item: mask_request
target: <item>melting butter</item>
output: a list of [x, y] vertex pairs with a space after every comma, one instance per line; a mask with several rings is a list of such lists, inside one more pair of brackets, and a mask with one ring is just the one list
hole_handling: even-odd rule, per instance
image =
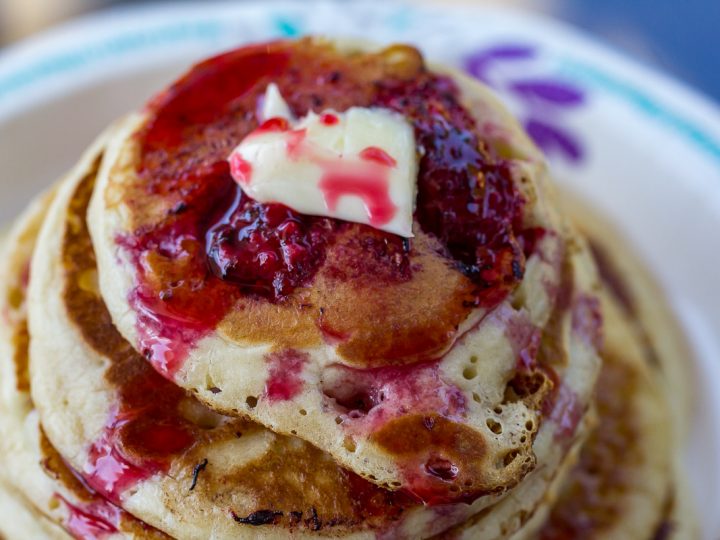
[[403, 116], [388, 109], [353, 107], [343, 112], [328, 110], [319, 113], [311, 112], [302, 118], [296, 119], [275, 84], [269, 84], [261, 108], [264, 121], [261, 126], [245, 137], [228, 157], [233, 177], [249, 197], [264, 203], [281, 203], [302, 214], [330, 217], [363, 224], [406, 237], [412, 237], [413, 212], [415, 203], [418, 166], [413, 128]]

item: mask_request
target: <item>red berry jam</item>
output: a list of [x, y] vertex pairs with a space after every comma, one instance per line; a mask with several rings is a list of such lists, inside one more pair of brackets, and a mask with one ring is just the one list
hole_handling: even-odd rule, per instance
[[427, 74], [411, 82], [382, 82], [374, 104], [396, 110], [412, 122], [421, 159], [419, 167], [416, 218], [424, 231], [436, 235], [446, 247], [448, 257], [479, 286], [478, 305], [495, 306], [522, 277], [524, 260], [516, 234], [521, 230], [523, 200], [511, 180], [507, 163], [493, 159], [486, 144], [478, 137], [475, 121], [459, 101], [458, 90], [450, 78]]
[[327, 407], [336, 411], [338, 419], [349, 439], [368, 437], [389, 455], [394, 457], [401, 469], [404, 482], [402, 491], [426, 504], [437, 505], [473, 501], [486, 490], [484, 485], [476, 483], [486, 453], [486, 443], [482, 435], [465, 424], [466, 399], [461, 389], [443, 380], [437, 361], [407, 366], [357, 370], [339, 365], [328, 366], [322, 374]]
[[251, 199], [239, 189], [235, 191], [235, 199], [231, 205], [232, 210], [207, 232], [207, 246], [208, 262], [215, 276], [235, 284], [244, 292], [272, 297], [285, 297], [315, 274], [323, 259], [319, 254], [324, 253], [324, 248], [328, 240], [328, 235], [335, 227], [333, 220], [303, 216], [280, 204], [261, 204]]
[[330, 126], [335, 125], [339, 123], [339, 119], [336, 115], [329, 113], [325, 113], [320, 116], [320, 120], [323, 125]]
[[378, 147], [371, 146], [364, 149], [359, 153], [359, 157], [364, 160], [377, 163], [387, 167], [394, 167], [398, 164], [395, 159], [382, 149]]
[[79, 286], [81, 276], [96, 269], [96, 262], [85, 218], [94, 183], [94, 175], [89, 175], [79, 185], [69, 211], [68, 221], [80, 225], [66, 228], [62, 256], [63, 267], [66, 273], [66, 288], [64, 295], [69, 317], [81, 333], [85, 343], [103, 357], [112, 360], [105, 376], [107, 384], [114, 392], [110, 413], [104, 429], [96, 440], [91, 443], [85, 464], [79, 472], [86, 484], [105, 498], [118, 504], [124, 492], [144, 480], [158, 473], [166, 471], [172, 461], [192, 446], [201, 430], [182, 416], [180, 406], [186, 395], [184, 391], [164, 378], [119, 335], [100, 295]]
[[556, 426], [555, 437], [559, 440], [568, 442], [572, 440], [576, 434], [577, 428], [584, 415], [585, 408], [579, 399], [578, 395], [570, 388], [565, 384], [561, 383], [558, 387], [554, 389], [547, 404], [546, 402], [544, 413], [548, 420], [555, 422]]
[[[473, 306], [494, 307], [522, 279], [525, 258], [520, 240], [523, 199], [510, 178], [509, 164], [496, 157], [483, 141], [473, 118], [461, 103], [458, 89], [450, 78], [428, 72], [420, 61], [401, 67], [371, 55], [342, 56], [328, 45], [280, 42], [240, 49], [201, 63], [148, 105], [149, 120], [136, 136], [140, 149], [138, 176], [127, 202], [135, 207], [135, 234], [119, 239], [137, 266], [138, 284], [130, 299], [139, 317], [140, 346], [163, 374], [171, 375], [196, 341], [219, 324], [240, 298], [281, 303], [312, 284], [340, 235], [356, 237], [350, 248], [344, 247], [343, 261], [373, 260], [375, 284], [380, 287], [413, 280], [412, 243], [367, 226], [300, 214], [278, 204], [260, 204], [244, 194], [231, 175], [230, 166], [247, 181], [253, 173], [244, 163], [227, 163], [228, 156], [241, 140], [255, 129], [288, 130], [287, 122], [274, 118], [259, 127], [255, 112], [269, 82], [276, 83], [295, 116], [330, 109], [343, 111], [352, 106], [387, 107], [404, 115], [414, 127], [420, 159], [416, 219], [422, 231], [440, 240], [439, 257], [446, 257], [448, 266], [470, 279], [475, 292], [456, 307], [453, 321]], [[388, 167], [393, 165], [378, 148], [364, 151], [365, 159]], [[358, 272], [331, 262], [333, 276], [350, 280]]]
[[267, 355], [266, 359], [269, 366], [269, 377], [265, 391], [268, 399], [272, 401], [283, 401], [291, 399], [299, 394], [302, 390], [303, 385], [302, 372], [304, 366], [308, 360], [308, 354], [290, 349], [282, 351], [274, 352]]
[[580, 295], [575, 301], [572, 314], [572, 330], [583, 339], [587, 345], [599, 350], [602, 348], [603, 339], [602, 330], [602, 316], [599, 299], [597, 297], [589, 295]]
[[63, 525], [66, 530], [79, 540], [102, 540], [118, 533], [120, 521], [123, 511], [111, 503], [100, 500], [96, 500], [81, 506], [72, 504], [56, 493], [56, 497], [62, 501], [68, 513]]
[[[379, 233], [370, 227], [355, 225], [328, 218], [302, 215], [281, 204], [264, 204], [253, 200], [236, 186], [229, 186], [232, 193], [229, 207], [220, 218], [211, 225], [205, 234], [205, 245], [208, 266], [216, 277], [237, 287], [234, 297], [247, 294], [279, 301], [288, 297], [295, 289], [309, 283], [325, 261], [326, 250], [337, 234], [354, 226], [358, 239], [365, 245], [375, 243]], [[340, 196], [350, 193], [365, 199], [373, 222], [384, 223], [392, 218], [394, 207], [381, 181], [371, 184], [352, 176], [326, 174], [321, 184], [328, 206], [334, 208]], [[402, 251], [402, 238], [380, 232], [383, 246], [394, 246], [405, 261], [408, 255]], [[396, 259], [388, 259], [384, 264], [390, 269], [398, 265]]]
[[318, 186], [323, 193], [325, 203], [331, 211], [335, 211], [341, 198], [349, 195], [361, 198], [366, 208], [371, 225], [376, 226], [385, 225], [394, 218], [397, 208], [390, 198], [388, 177], [383, 174], [369, 174], [363, 170], [359, 173], [348, 173], [344, 171], [328, 171], [323, 176]]
[[[138, 356], [136, 362], [141, 363], [135, 367], [136, 374], [124, 373], [125, 377], [129, 376], [118, 389], [118, 408], [112, 413], [102, 434], [93, 444], [89, 450], [87, 463], [82, 472], [85, 480], [93, 489], [117, 504], [123, 492], [140, 482], [158, 473], [166, 471], [172, 458], [191, 447], [195, 441], [192, 425], [180, 415], [178, 407], [185, 394], [182, 390], [165, 380]], [[126, 364], [125, 369], [129, 371], [130, 366]]]

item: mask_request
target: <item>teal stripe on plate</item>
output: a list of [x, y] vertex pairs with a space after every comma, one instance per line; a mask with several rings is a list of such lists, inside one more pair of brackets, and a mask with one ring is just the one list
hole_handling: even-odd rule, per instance
[[628, 82], [615, 77], [593, 66], [575, 61], [567, 60], [562, 63], [562, 72], [567, 75], [589, 86], [594, 86], [614, 95], [631, 105], [646, 115], [657, 120], [683, 136], [691, 143], [696, 146], [720, 163], [720, 142], [693, 122], [662, 104]]

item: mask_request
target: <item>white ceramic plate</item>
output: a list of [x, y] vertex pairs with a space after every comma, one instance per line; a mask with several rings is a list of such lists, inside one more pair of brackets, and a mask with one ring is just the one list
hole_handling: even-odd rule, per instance
[[32, 196], [66, 170], [98, 131], [114, 118], [138, 106], [192, 62], [211, 53], [253, 40], [310, 33], [354, 36], [380, 41], [405, 41], [419, 44], [429, 57], [463, 67], [495, 87], [549, 155], [559, 181], [585, 197], [617, 223], [656, 272], [671, 297], [695, 349], [697, 363], [687, 365], [695, 374], [699, 405], [687, 461], [705, 539], [720, 539], [720, 393], [714, 390], [720, 383], [720, 236], [720, 115], [713, 105], [681, 85], [623, 58], [575, 31], [556, 22], [521, 13], [466, 7], [412, 7], [397, 3], [277, 2], [159, 5], [109, 12], [79, 20], [1, 53], [0, 62], [0, 222], [10, 220]]

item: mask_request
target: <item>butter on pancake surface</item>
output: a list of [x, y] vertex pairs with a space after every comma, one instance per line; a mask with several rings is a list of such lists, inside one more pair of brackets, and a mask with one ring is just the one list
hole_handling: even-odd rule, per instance
[[[89, 226], [98, 260], [100, 290], [119, 332], [163, 374], [217, 411], [258, 421], [276, 432], [297, 435], [328, 452], [341, 464], [381, 486], [406, 489], [427, 502], [442, 503], [503, 492], [519, 482], [534, 467], [533, 441], [541, 419], [540, 395], [501, 406], [528, 339], [543, 332], [559, 291], [564, 231], [553, 207], [544, 160], [513, 120], [479, 83], [447, 71], [427, 72], [416, 50], [401, 45], [374, 53], [345, 47], [341, 53], [328, 42], [306, 40], [250, 47], [202, 63], [126, 123], [108, 147], [89, 213]], [[382, 105], [406, 112], [415, 120], [419, 149], [426, 157], [413, 239], [409, 244], [365, 226], [294, 215], [244, 200], [228, 173], [225, 157], [253, 126], [258, 97], [271, 81], [277, 83], [295, 113], [356, 105]], [[233, 228], [253, 222], [263, 230], [252, 242], [278, 243], [277, 221], [296, 221], [307, 235], [291, 245], [293, 272], [265, 274], [240, 261], [225, 267], [225, 281], [215, 275]], [[483, 224], [458, 206], [454, 220], [434, 200], [467, 200], [467, 175], [452, 168], [458, 160], [470, 167], [486, 198], [468, 212], [486, 212]], [[486, 229], [482, 249], [470, 249], [456, 239], [479, 232], [461, 228], [459, 222]], [[436, 184], [433, 175], [451, 175], [455, 182]], [[504, 425], [501, 435], [488, 430], [493, 421]], [[441, 114], [426, 126], [428, 109]], [[217, 110], [206, 107], [214, 99], [226, 104]], [[454, 155], [441, 171], [444, 150]]]

